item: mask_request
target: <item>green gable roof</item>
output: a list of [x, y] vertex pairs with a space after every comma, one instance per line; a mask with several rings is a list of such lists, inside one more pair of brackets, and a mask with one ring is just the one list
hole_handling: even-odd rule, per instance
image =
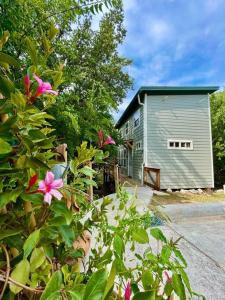
[[138, 97], [136, 96], [140, 95], [140, 98], [142, 102], [144, 94], [153, 95], [187, 95], [206, 94], [210, 94], [218, 90], [220, 88], [217, 86], [142, 86], [135, 95], [130, 103], [118, 121], [116, 125], [116, 128], [120, 128], [129, 117], [139, 106], [138, 101]]

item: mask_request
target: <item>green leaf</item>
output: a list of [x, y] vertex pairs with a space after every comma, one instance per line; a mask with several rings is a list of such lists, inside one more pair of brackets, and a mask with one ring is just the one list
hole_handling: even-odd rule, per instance
[[133, 232], [132, 234], [133, 240], [141, 244], [145, 244], [149, 242], [149, 238], [147, 233], [145, 229], [143, 228], [136, 228]]
[[168, 297], [171, 296], [171, 295], [173, 291], [173, 287], [171, 282], [167, 282], [164, 288], [164, 292]]
[[66, 203], [62, 201], [56, 201], [51, 205], [50, 209], [55, 212], [55, 217], [62, 216], [66, 221], [66, 225], [70, 225], [70, 222], [71, 224], [73, 218], [73, 214], [71, 210], [68, 209]]
[[17, 105], [17, 107], [22, 109], [25, 108], [26, 104], [26, 98], [21, 92], [17, 91], [16, 93], [12, 94], [11, 95], [11, 100], [16, 107]]
[[24, 257], [27, 258], [31, 252], [36, 246], [39, 241], [40, 235], [40, 229], [38, 229], [31, 233], [25, 242], [23, 247], [24, 253]]
[[58, 291], [53, 292], [48, 296], [49, 297], [45, 299], [47, 300], [62, 300], [61, 294], [59, 289]]
[[154, 279], [152, 273], [150, 270], [145, 270], [144, 272], [143, 270], [142, 277], [142, 283], [145, 290], [147, 290], [151, 289], [152, 283], [153, 285]]
[[113, 246], [116, 253], [119, 257], [122, 257], [124, 250], [124, 243], [120, 236], [116, 235], [115, 236], [113, 242]]
[[173, 251], [176, 257], [183, 263], [184, 267], [187, 267], [187, 263], [180, 250], [176, 248], [174, 249], [173, 250]]
[[175, 273], [174, 275], [173, 273], [172, 280], [172, 285], [177, 295], [179, 296], [180, 300], [186, 300], [186, 297], [185, 290], [181, 275]]
[[84, 297], [85, 300], [97, 300], [101, 299], [104, 293], [107, 280], [107, 275], [105, 270], [101, 269], [102, 270], [99, 270], [93, 274], [92, 275], [89, 280], [86, 287]]
[[0, 240], [3, 240], [5, 238], [16, 235], [22, 232], [22, 230], [20, 229], [8, 229], [4, 230], [4, 231], [0, 233]]
[[[40, 300], [49, 300], [55, 293], [55, 296], [54, 297], [59, 295], [60, 293], [61, 286], [63, 282], [63, 279], [61, 271], [57, 270], [59, 271], [54, 272], [52, 276], [47, 284], [45, 289], [41, 297], [40, 296]], [[57, 299], [56, 297], [55, 299]]]
[[192, 289], [190, 285], [189, 279], [185, 271], [181, 268], [180, 267], [179, 271], [181, 275], [183, 281], [191, 296], [192, 296]]
[[11, 152], [12, 150], [12, 148], [9, 143], [8, 143], [1, 138], [0, 139], [0, 154], [6, 154]]
[[31, 255], [30, 262], [31, 272], [35, 271], [38, 268], [43, 264], [46, 258], [44, 251], [45, 250], [41, 247], [39, 248], [35, 248], [32, 253]]
[[84, 296], [85, 289], [85, 285], [79, 284], [80, 285], [76, 285], [72, 290], [73, 291], [69, 291], [70, 295], [70, 298], [68, 299], [73, 300], [84, 300], [83, 296]]
[[8, 78], [4, 76], [1, 76], [0, 74], [0, 91], [4, 96], [9, 97], [10, 97], [10, 94], [14, 92], [15, 88], [13, 82]]
[[63, 240], [68, 247], [71, 247], [72, 246], [75, 239], [75, 234], [73, 228], [70, 227], [72, 226], [66, 225], [62, 225], [59, 227], [59, 231], [63, 239]]
[[102, 299], [103, 300], [107, 299], [112, 289], [113, 289], [116, 275], [116, 266], [114, 262], [113, 262], [109, 276], [107, 282], [104, 292]]
[[39, 193], [35, 194], [22, 193], [20, 196], [24, 201], [28, 201], [36, 205], [41, 205], [43, 202], [43, 194]]
[[33, 129], [28, 131], [30, 132], [28, 133], [32, 140], [32, 142], [39, 142], [44, 140], [48, 138], [39, 130], [37, 129]]
[[84, 167], [79, 170], [79, 172], [87, 176], [92, 176], [97, 172], [91, 168], [87, 166]]
[[3, 62], [7, 64], [11, 65], [15, 67], [19, 67], [19, 64], [16, 59], [9, 55], [2, 52], [0, 52], [0, 62]]
[[6, 205], [11, 202], [16, 202], [17, 198], [18, 198], [22, 191], [22, 188], [20, 187], [11, 191], [5, 191], [5, 192], [0, 194], [0, 208], [2, 208]]
[[153, 237], [157, 240], [161, 240], [161, 241], [166, 243], [167, 241], [166, 237], [164, 235], [160, 229], [158, 228], [152, 228], [150, 232]]
[[132, 300], [155, 300], [155, 292], [153, 291], [146, 291], [144, 292], [139, 292], [135, 294]]
[[3, 31], [3, 33], [1, 37], [0, 38], [0, 50], [1, 50], [3, 46], [7, 41], [10, 35], [9, 31]]
[[164, 263], [167, 263], [171, 255], [171, 250], [169, 246], [165, 245], [164, 245], [161, 252], [161, 256]]
[[33, 64], [36, 65], [38, 64], [38, 57], [35, 44], [32, 40], [27, 37], [25, 40], [26, 40], [27, 47], [28, 51], [29, 54]]
[[[29, 279], [30, 269], [30, 265], [26, 258], [24, 259], [18, 263], [15, 267], [10, 276], [11, 278], [20, 283], [25, 285], [28, 281]], [[10, 289], [14, 294], [18, 294], [23, 288], [10, 283]]]

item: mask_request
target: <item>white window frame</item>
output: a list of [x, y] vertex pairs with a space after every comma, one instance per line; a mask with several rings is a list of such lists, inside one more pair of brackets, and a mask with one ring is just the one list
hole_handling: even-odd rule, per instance
[[122, 158], [123, 164], [122, 162], [123, 167], [127, 168], [128, 166], [128, 151], [125, 147], [122, 151]]
[[135, 150], [138, 151], [143, 149], [142, 144], [142, 142], [143, 141], [139, 140], [135, 142]]
[[125, 147], [121, 147], [119, 150], [119, 165], [122, 167], [127, 168], [128, 166], [128, 153], [126, 148]]
[[[139, 127], [140, 125], [140, 109], [136, 110], [136, 111], [133, 116], [133, 129], [135, 129]], [[137, 126], [136, 123], [135, 125], [136, 121], [138, 121], [138, 122]]]
[[125, 124], [124, 130], [125, 136], [128, 136], [129, 134], [129, 122], [128, 120]]
[[[167, 142], [167, 149], [174, 150], [183, 150], [187, 151], [192, 150], [194, 149], [193, 145], [193, 141], [192, 140], [184, 139], [168, 139]], [[190, 143], [190, 147], [187, 147], [186, 143]], [[171, 143], [174, 143], [174, 146], [171, 146]], [[184, 142], [185, 146], [183, 147], [182, 145]], [[175, 145], [178, 143], [178, 146]]]

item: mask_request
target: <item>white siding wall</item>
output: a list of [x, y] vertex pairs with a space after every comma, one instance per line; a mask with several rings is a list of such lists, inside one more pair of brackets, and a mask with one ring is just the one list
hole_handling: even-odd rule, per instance
[[[161, 189], [171, 188], [175, 189], [180, 188], [205, 188], [214, 186], [213, 178], [211, 149], [209, 109], [208, 100], [208, 95], [172, 95], [170, 96], [148, 96], [148, 109], [147, 114], [148, 118], [147, 123], [148, 130], [147, 137], [148, 142], [147, 149], [147, 165], [158, 167], [161, 169]], [[193, 141], [194, 150], [167, 149], [167, 139], [185, 139]]]

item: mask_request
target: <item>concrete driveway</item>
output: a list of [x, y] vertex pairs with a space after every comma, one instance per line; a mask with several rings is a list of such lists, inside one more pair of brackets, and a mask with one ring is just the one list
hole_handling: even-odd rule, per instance
[[217, 202], [219, 203], [195, 204], [187, 204], [169, 205], [164, 207], [164, 211], [169, 215], [173, 222], [164, 225], [163, 229], [166, 235], [173, 238], [182, 237], [179, 243], [180, 248], [188, 264], [187, 272], [190, 278], [191, 285], [195, 291], [204, 295], [208, 300], [221, 300], [225, 299], [225, 215], [224, 211], [225, 207], [223, 203]]

